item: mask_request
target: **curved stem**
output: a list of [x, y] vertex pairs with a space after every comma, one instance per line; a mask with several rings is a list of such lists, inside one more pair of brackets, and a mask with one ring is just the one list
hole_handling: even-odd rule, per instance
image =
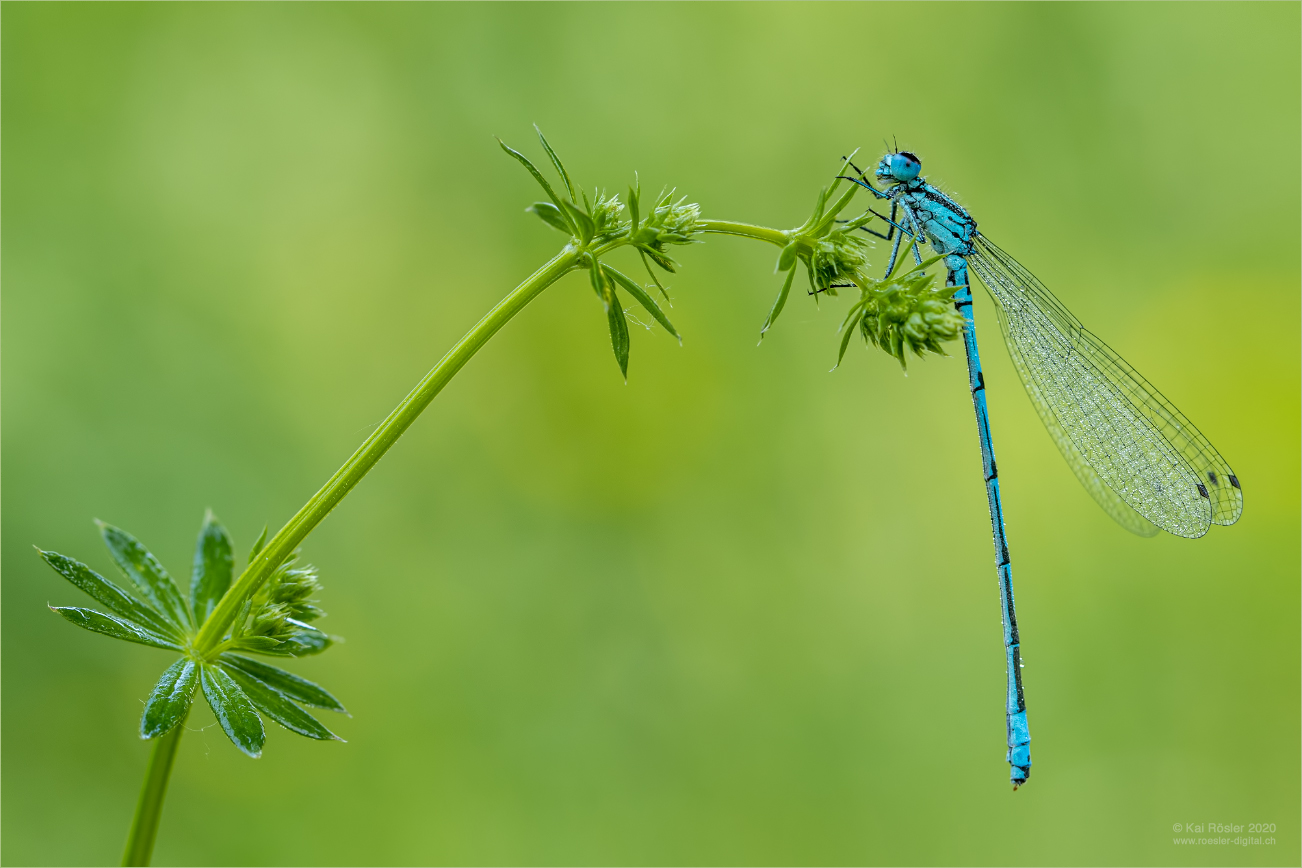
[[728, 221], [700, 220], [696, 225], [700, 231], [708, 233], [725, 234], [756, 239], [785, 247], [790, 241], [789, 233], [784, 231], [742, 223]]
[[199, 656], [208, 656], [218, 646], [243, 603], [370, 470], [415, 420], [447, 383], [491, 337], [543, 290], [577, 266], [581, 253], [572, 246], [568, 246], [508, 295], [456, 344], [313, 497], [265, 546], [221, 599], [196, 636], [194, 647]]
[[172, 730], [157, 739], [153, 749], [122, 860], [122, 866], [149, 866], [159, 824], [165, 795], [179, 742], [184, 731], [184, 717]]
[[[261, 550], [223, 596], [192, 641], [189, 653], [198, 659], [211, 659], [221, 651], [223, 640], [245, 602], [253, 595], [272, 573], [378, 462], [458, 371], [482, 348], [484, 344], [541, 292], [565, 274], [583, 266], [584, 258], [607, 252], [628, 243], [623, 237], [589, 252], [571, 243], [506, 296], [443, 357], [328, 481]], [[123, 865], [148, 865], [152, 852], [169, 777], [183, 729], [184, 720], [155, 744], [123, 858]], [[705, 220], [697, 222], [698, 231], [751, 238], [786, 247], [794, 233], [741, 223]]]

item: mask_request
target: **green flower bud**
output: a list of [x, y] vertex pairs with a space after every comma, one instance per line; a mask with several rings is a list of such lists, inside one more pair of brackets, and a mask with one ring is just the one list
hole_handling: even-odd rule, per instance
[[672, 203], [672, 190], [662, 194], [632, 239], [635, 244], [662, 254], [666, 245], [692, 243], [701, 212], [697, 203], [686, 203], [685, 198]]
[[232, 637], [233, 647], [262, 652], [281, 653], [298, 648], [306, 643], [319, 645], [321, 634], [306, 623], [324, 617], [325, 612], [310, 599], [322, 589], [313, 565], [295, 566], [299, 554], [295, 552], [273, 572], [266, 582], [249, 601]]
[[860, 332], [865, 341], [884, 350], [906, 367], [906, 352], [921, 357], [928, 353], [946, 355], [941, 345], [960, 336], [964, 323], [963, 316], [952, 307], [953, 288], [933, 288], [935, 276], [916, 270], [904, 275], [882, 280], [861, 277], [855, 280], [861, 288], [861, 300], [852, 311], [848, 327], [854, 328], [853, 320], [857, 319]]
[[830, 234], [815, 245], [812, 257], [813, 273], [817, 290], [832, 292], [835, 284], [856, 281], [858, 275], [867, 264], [864, 242], [861, 238], [838, 231]]
[[612, 235], [626, 228], [626, 224], [621, 221], [620, 216], [625, 207], [617, 195], [608, 197], [600, 193], [594, 193], [595, 201], [590, 213], [595, 228], [594, 233], [597, 237]]

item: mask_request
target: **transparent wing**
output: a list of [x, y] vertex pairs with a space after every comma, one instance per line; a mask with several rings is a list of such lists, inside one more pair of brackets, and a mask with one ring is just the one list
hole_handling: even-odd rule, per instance
[[1124, 527], [1146, 537], [1155, 533], [1154, 526], [1189, 539], [1202, 536], [1212, 523], [1228, 525], [1238, 520], [1242, 510], [1242, 490], [1231, 468], [1193, 424], [1152, 385], [1077, 320], [1031, 273], [978, 233], [969, 266], [994, 298], [1008, 350], [1031, 400], [1069, 465], [1097, 502]]

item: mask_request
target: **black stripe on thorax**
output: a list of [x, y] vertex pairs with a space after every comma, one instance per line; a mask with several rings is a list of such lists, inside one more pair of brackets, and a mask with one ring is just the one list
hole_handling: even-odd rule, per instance
[[965, 221], [975, 226], [975, 222], [964, 208], [952, 198], [930, 184], [926, 184], [920, 192], [922, 197], [930, 202], [941, 205], [951, 210]]

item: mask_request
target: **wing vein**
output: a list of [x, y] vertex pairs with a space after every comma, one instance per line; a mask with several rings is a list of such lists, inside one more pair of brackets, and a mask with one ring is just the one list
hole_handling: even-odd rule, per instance
[[1201, 537], [1212, 523], [1233, 524], [1242, 512], [1242, 493], [1231, 468], [1194, 425], [1142, 376], [1079, 322], [1029, 271], [978, 233], [969, 264], [996, 304], [1000, 326], [1015, 367], [1037, 411], [1071, 469], [1100, 506], [1128, 530], [1149, 537], [1159, 528], [1183, 537]]

